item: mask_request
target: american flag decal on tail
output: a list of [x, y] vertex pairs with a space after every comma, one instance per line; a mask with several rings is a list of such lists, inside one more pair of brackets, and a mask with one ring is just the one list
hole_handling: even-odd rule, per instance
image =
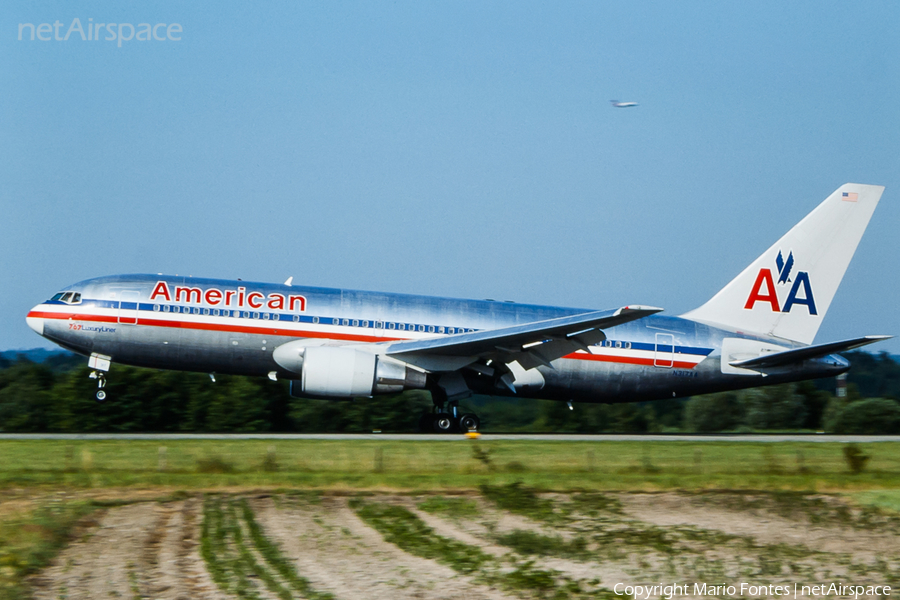
[[844, 201], [853, 202], [857, 202], [858, 198], [858, 194], [856, 193], [843, 192], [842, 195], [842, 200]]

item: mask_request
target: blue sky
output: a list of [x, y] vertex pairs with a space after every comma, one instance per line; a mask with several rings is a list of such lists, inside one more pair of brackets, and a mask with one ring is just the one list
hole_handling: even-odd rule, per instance
[[[900, 42], [895, 33], [900, 7], [894, 2], [650, 3], [403, 2], [303, 3], [66, 2], [5, 2], [0, 8], [0, 276], [0, 349], [46, 346], [23, 322], [28, 309], [68, 283], [110, 273], [155, 272], [304, 284], [603, 308], [632, 303], [655, 304], [676, 315], [703, 303], [838, 186], [848, 181], [886, 185], [886, 191], [816, 340], [827, 341], [873, 333], [900, 334], [897, 226], [900, 222]], [[83, 23], [180, 24], [180, 41], [82, 41], [77, 33], [61, 41], [17, 40], [20, 23], [62, 22], [62, 35], [75, 17]], [[638, 101], [637, 109], [614, 109], [609, 99]], [[874, 346], [900, 355], [900, 340]]]

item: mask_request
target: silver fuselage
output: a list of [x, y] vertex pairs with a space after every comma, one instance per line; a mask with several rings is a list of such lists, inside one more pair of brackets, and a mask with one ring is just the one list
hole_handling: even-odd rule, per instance
[[[297, 378], [297, 374], [283, 369], [272, 356], [277, 346], [302, 339], [353, 344], [422, 339], [504, 327], [589, 312], [585, 309], [348, 290], [156, 275], [123, 275], [86, 280], [66, 288], [68, 302], [51, 299], [34, 307], [28, 316], [29, 325], [46, 338], [78, 354], [110, 356], [112, 362], [143, 367], [227, 374]], [[668, 398], [837, 375], [849, 369], [849, 362], [836, 355], [810, 360], [762, 375], [730, 372], [720, 359], [724, 339], [744, 338], [788, 348], [799, 345], [785, 340], [729, 331], [683, 318], [655, 315], [608, 329], [606, 341], [552, 362], [552, 368], [538, 367], [543, 383], [518, 392], [529, 397], [586, 402], [626, 402]], [[489, 387], [467, 374], [470, 388], [476, 393], [512, 396], [512, 391]]]

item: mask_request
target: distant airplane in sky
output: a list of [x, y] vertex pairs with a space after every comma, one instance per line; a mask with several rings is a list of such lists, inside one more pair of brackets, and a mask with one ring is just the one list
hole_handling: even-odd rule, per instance
[[610, 100], [613, 107], [620, 108], [625, 108], [634, 107], [638, 106], [638, 103], [629, 101]]
[[[631, 304], [610, 311], [297, 286], [290, 279], [282, 285], [158, 275], [120, 275], [86, 280], [63, 289], [28, 312], [26, 323], [40, 335], [86, 357], [98, 383], [97, 400], [104, 399], [107, 373], [112, 362], [154, 368], [229, 374], [265, 376], [290, 380], [290, 393], [296, 397], [342, 399], [421, 389], [430, 390], [435, 409], [423, 416], [422, 427], [440, 432], [478, 429], [480, 419], [472, 413], [460, 414], [458, 403], [473, 394], [519, 396], [569, 401], [618, 403], [679, 397], [838, 375], [849, 369], [849, 361], [835, 354], [888, 338], [873, 335], [812, 346], [814, 338], [884, 189], [878, 186], [845, 183], [705, 304], [679, 317], [659, 315], [660, 308]], [[865, 291], [855, 290], [859, 301], [864, 303]]]

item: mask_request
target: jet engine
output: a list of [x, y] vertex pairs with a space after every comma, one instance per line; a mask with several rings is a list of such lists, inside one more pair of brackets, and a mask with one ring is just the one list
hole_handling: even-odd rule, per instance
[[411, 368], [404, 363], [346, 346], [305, 346], [291, 342], [276, 349], [272, 357], [281, 367], [300, 376], [299, 381], [292, 381], [291, 395], [322, 396], [336, 398], [348, 398], [386, 393], [397, 393], [407, 389], [420, 389], [426, 386], [426, 374]]

